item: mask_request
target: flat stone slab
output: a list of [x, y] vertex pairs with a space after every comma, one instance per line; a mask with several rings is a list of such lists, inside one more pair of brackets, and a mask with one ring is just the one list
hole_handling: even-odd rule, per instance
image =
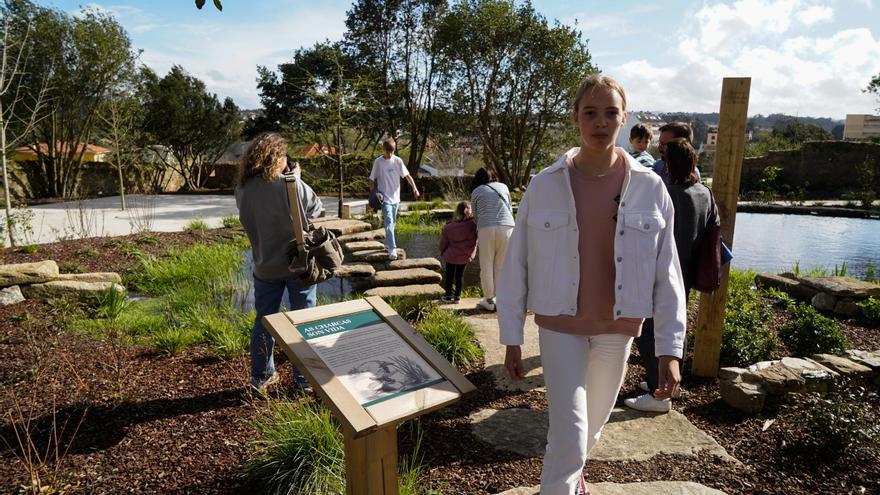
[[[601, 483], [587, 483], [590, 492], [594, 495], [726, 495], [725, 492], [713, 489], [697, 483], [684, 481], [661, 481], [659, 482], [627, 483], [621, 484], [605, 482]], [[497, 495], [539, 495], [540, 486], [516, 488], [503, 492]]]
[[317, 219], [311, 223], [324, 227], [328, 230], [332, 232], [337, 236], [358, 233], [370, 230], [372, 227], [369, 223], [358, 220], [332, 218], [328, 220]]
[[107, 282], [121, 284], [122, 280], [121, 276], [115, 272], [91, 272], [93, 273], [59, 274], [56, 278], [56, 280], [66, 280], [88, 282]]
[[419, 284], [425, 284], [440, 283], [443, 277], [435, 271], [424, 268], [412, 268], [410, 269], [389, 270], [376, 272], [372, 280], [373, 284], [380, 287], [393, 286], [401, 286]]
[[880, 285], [878, 285], [860, 280], [847, 277], [802, 277], [803, 283], [821, 292], [827, 293], [839, 298], [843, 298], [852, 297], [857, 298], [880, 297]]
[[[690, 457], [706, 452], [732, 462], [739, 462], [732, 457], [711, 437], [688, 421], [686, 417], [674, 410], [663, 414], [650, 414], [626, 408], [615, 408], [604, 429], [601, 438], [589, 455], [590, 459], [602, 461], [644, 461], [660, 454], [680, 455]], [[477, 437], [498, 449], [510, 451], [525, 457], [538, 457], [544, 454], [549, 413], [522, 408], [513, 408], [504, 410], [485, 409], [471, 415], [472, 431]]]
[[42, 283], [57, 278], [59, 274], [59, 269], [57, 264], [53, 259], [37, 262], [0, 265], [0, 287], [6, 287], [16, 285]]
[[373, 266], [369, 264], [344, 264], [333, 274], [337, 277], [341, 278], [356, 277], [356, 276], [369, 277], [373, 276], [376, 272]]
[[87, 282], [71, 280], [57, 280], [44, 283], [23, 286], [22, 292], [27, 299], [71, 299], [81, 301], [94, 301], [100, 298], [112, 287], [121, 292], [126, 289], [118, 284], [110, 282]]
[[343, 243], [342, 242], [342, 246], [346, 252], [369, 251], [382, 250], [386, 249], [384, 243], [373, 240], [368, 241], [354, 241]]
[[378, 287], [370, 289], [364, 292], [364, 296], [395, 297], [414, 297], [437, 298], [444, 294], [444, 290], [439, 284], [422, 284], [420, 285], [413, 285], [390, 287]]
[[364, 241], [377, 240], [385, 238], [385, 232], [384, 228], [374, 230], [370, 230], [362, 232], [338, 236], [337, 239], [340, 243], [346, 243]]
[[[504, 360], [506, 348], [499, 343], [499, 327], [494, 313], [484, 313], [475, 315], [463, 317], [472, 327], [481, 346], [485, 351], [485, 369], [491, 372], [495, 379], [495, 387], [500, 390], [511, 391], [526, 391], [538, 389], [543, 390], [544, 386], [543, 371], [540, 358], [538, 327], [535, 323], [533, 315], [527, 315], [525, 322], [524, 335], [524, 343], [521, 348], [524, 369], [526, 373], [525, 379], [518, 382], [511, 380], [504, 366]], [[468, 309], [474, 308], [479, 300], [475, 298], [464, 300], [457, 306]], [[455, 307], [456, 305], [444, 305], [444, 307]]]
[[442, 268], [442, 264], [437, 258], [416, 258], [401, 260], [390, 261], [388, 264], [388, 270], [401, 270], [415, 268], [423, 268], [438, 271]]
[[[378, 250], [370, 250], [353, 252], [346, 256], [346, 259], [351, 261], [370, 262], [385, 262], [390, 261], [388, 253], [383, 246], [383, 248]], [[395, 251], [399, 260], [406, 259], [406, 254], [405, 250], [399, 248]]]

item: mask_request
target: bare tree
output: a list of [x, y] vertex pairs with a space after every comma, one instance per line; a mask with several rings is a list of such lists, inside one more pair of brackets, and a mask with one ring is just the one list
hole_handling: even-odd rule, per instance
[[139, 158], [142, 114], [139, 101], [137, 97], [137, 89], [133, 83], [112, 90], [109, 94], [99, 118], [105, 134], [105, 139], [113, 148], [110, 161], [111, 165], [115, 168], [118, 176], [118, 182], [121, 210], [126, 210], [124, 177], [124, 171]]
[[[6, 215], [6, 231], [11, 245], [15, 244], [14, 228], [9, 183], [8, 158], [25, 137], [32, 132], [43, 107], [46, 103], [48, 90], [47, 81], [44, 80], [42, 85], [34, 94], [35, 98], [25, 98], [23, 93], [28, 93], [22, 86], [21, 76], [26, 69], [31, 54], [27, 48], [27, 42], [32, 33], [32, 25], [29, 21], [23, 26], [13, 26], [14, 19], [7, 14], [3, 20], [3, 43], [0, 55], [0, 143], [4, 200]], [[14, 123], [15, 133], [8, 133], [10, 125]]]

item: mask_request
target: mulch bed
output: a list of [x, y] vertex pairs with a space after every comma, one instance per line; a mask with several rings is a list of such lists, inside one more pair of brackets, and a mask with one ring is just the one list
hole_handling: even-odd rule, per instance
[[[36, 446], [44, 453], [52, 430], [61, 431], [58, 450], [62, 455], [55, 485], [75, 493], [247, 493], [250, 489], [238, 474], [248, 455], [247, 443], [255, 435], [248, 422], [261, 412], [261, 400], [248, 392], [248, 358], [219, 360], [201, 346], [190, 347], [174, 357], [159, 356], [146, 347], [117, 345], [88, 336], [65, 333], [54, 325], [63, 309], [36, 301], [0, 308], [0, 382], [4, 388], [0, 408], [5, 413], [0, 425], [0, 492], [16, 492], [29, 484], [20, 447], [10, 422], [32, 417], [31, 430]], [[880, 493], [880, 453], [875, 451], [831, 460], [821, 448], [798, 448], [808, 440], [782, 417], [764, 432], [765, 420], [778, 416], [773, 406], [762, 415], [750, 416], [735, 411], [720, 400], [716, 380], [684, 376], [687, 394], [675, 404], [695, 425], [711, 434], [742, 465], [731, 465], [705, 454], [694, 458], [663, 456], [641, 463], [589, 461], [586, 471], [590, 481], [634, 482], [660, 480], [690, 480], [732, 494]], [[526, 407], [540, 410], [546, 407], [542, 392], [513, 393], [494, 390], [490, 373], [478, 369], [467, 375], [480, 391], [450, 408], [422, 417], [422, 454], [430, 484], [448, 494], [493, 494], [518, 486], [538, 485], [541, 460], [495, 450], [470, 434], [467, 417], [482, 408]], [[164, 233], [67, 241], [40, 246], [35, 254], [6, 249], [1, 255], [4, 263], [54, 259], [70, 271], [117, 271], [129, 274], [138, 267], [137, 253], [159, 254], [169, 248], [232, 237], [232, 231], [221, 229], [206, 232]], [[880, 349], [880, 329], [867, 327], [853, 319], [841, 323], [855, 348]], [[637, 385], [643, 375], [635, 348], [620, 398], [639, 395]], [[400, 453], [409, 453], [414, 442], [411, 425], [400, 429]], [[284, 372], [279, 394], [294, 389], [289, 375]], [[284, 357], [277, 355], [281, 372], [289, 369]]]

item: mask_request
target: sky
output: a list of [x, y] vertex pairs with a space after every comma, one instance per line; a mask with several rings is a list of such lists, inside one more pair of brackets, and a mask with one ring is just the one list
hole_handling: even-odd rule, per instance
[[[533, 0], [534, 8], [550, 20], [577, 26], [587, 41], [594, 66], [624, 84], [631, 110], [703, 112], [718, 112], [722, 77], [752, 77], [749, 115], [774, 113], [843, 119], [847, 113], [875, 113], [880, 101], [861, 91], [880, 70], [880, 0], [673, 0], [665, 2], [572, 0]], [[134, 47], [142, 50], [141, 61], [163, 75], [176, 63], [204, 81], [211, 92], [231, 97], [242, 108], [260, 108], [259, 95], [256, 85], [257, 64], [272, 68], [291, 59], [294, 50], [320, 41], [341, 39], [351, 0], [223, 0], [224, 12], [216, 11], [209, 0], [203, 10], [197, 10], [192, 0], [110, 1], [87, 3], [81, 0], [36, 0], [74, 14], [86, 6], [111, 11], [129, 33]]]

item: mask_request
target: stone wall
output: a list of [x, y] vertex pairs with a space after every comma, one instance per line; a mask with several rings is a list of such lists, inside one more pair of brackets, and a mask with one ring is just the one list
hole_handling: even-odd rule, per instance
[[871, 143], [832, 141], [805, 142], [799, 150], [771, 151], [765, 156], [744, 159], [742, 173], [741, 192], [760, 190], [765, 169], [772, 166], [781, 168], [780, 182], [787, 185], [793, 190], [803, 188], [808, 197], [830, 197], [857, 190], [863, 186], [857, 169], [864, 164], [866, 159], [872, 160], [875, 180], [880, 177], [880, 145]]
[[[162, 172], [151, 166], [146, 165], [138, 167], [129, 167], [124, 173], [124, 181], [127, 193], [162, 192], [175, 192], [185, 183], [179, 173], [170, 170]], [[107, 163], [92, 162], [83, 164], [79, 186], [75, 196], [80, 197], [90, 197], [114, 195], [118, 195], [118, 173], [114, 167]], [[28, 199], [45, 197], [45, 193], [41, 189], [41, 172], [36, 162], [29, 161], [20, 163], [9, 161], [10, 188], [11, 195], [17, 199]]]

